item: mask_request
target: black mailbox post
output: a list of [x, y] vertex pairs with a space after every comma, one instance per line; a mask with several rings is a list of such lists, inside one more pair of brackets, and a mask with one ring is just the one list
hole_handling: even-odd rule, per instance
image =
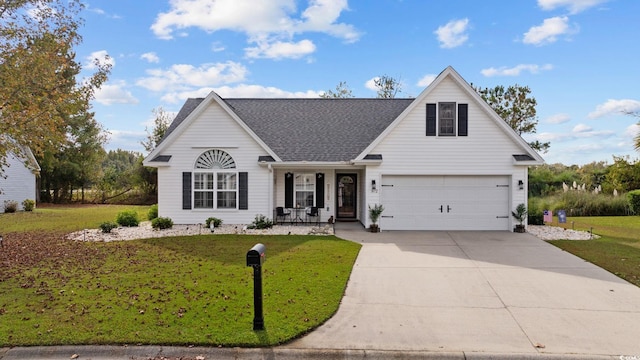
[[265, 245], [258, 243], [249, 250], [246, 255], [246, 265], [253, 267], [254, 273], [254, 311], [253, 330], [264, 330], [263, 306], [262, 287], [262, 265], [266, 259], [266, 249]]

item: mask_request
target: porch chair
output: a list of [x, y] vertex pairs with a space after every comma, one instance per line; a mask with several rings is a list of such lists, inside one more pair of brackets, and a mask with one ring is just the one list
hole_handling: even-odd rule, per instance
[[311, 222], [309, 220], [309, 218], [315, 218], [315, 223], [318, 227], [320, 225], [320, 221], [319, 208], [317, 207], [309, 207], [306, 212], [307, 222]]
[[291, 217], [291, 211], [289, 210], [284, 209], [284, 207], [276, 207], [276, 224], [278, 221], [278, 219], [281, 219], [280, 225], [281, 224], [285, 221], [288, 216], [291, 223], [292, 220]]

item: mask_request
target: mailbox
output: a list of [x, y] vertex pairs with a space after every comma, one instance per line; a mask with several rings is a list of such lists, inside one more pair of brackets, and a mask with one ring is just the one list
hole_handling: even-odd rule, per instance
[[246, 265], [249, 266], [262, 266], [262, 265], [266, 259], [266, 249], [265, 245], [259, 243], [254, 246], [247, 252], [246, 259]]

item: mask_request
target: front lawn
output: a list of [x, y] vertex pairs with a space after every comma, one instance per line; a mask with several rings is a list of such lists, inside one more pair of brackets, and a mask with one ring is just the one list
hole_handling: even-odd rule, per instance
[[601, 235], [600, 239], [584, 241], [563, 240], [549, 241], [550, 243], [576, 255], [611, 272], [635, 285], [640, 286], [640, 216], [621, 216], [619, 217], [575, 217], [568, 219], [566, 224], [558, 224], [563, 227], [589, 231], [592, 229], [594, 234]]
[[[47, 212], [40, 208], [35, 214], [20, 213], [21, 219], [38, 219], [37, 223], [50, 225], [26, 231], [4, 232], [5, 244], [0, 250], [0, 347], [65, 344], [147, 344], [225, 346], [271, 346], [294, 339], [320, 325], [336, 312], [361, 245], [329, 236], [298, 236], [206, 235], [187, 237], [174, 237], [103, 243], [87, 243], [64, 240], [58, 228], [72, 230], [79, 226], [77, 219], [69, 219], [74, 225], [65, 224], [65, 216], [53, 220], [40, 217]], [[253, 331], [253, 269], [245, 266], [246, 252], [258, 241], [267, 247], [267, 260], [263, 267], [265, 331]], [[113, 214], [109, 211], [101, 221], [111, 220]], [[0, 225], [9, 216], [2, 215]]]

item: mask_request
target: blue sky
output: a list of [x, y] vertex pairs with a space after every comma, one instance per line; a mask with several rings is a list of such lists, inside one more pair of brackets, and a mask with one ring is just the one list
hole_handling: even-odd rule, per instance
[[90, 59], [109, 55], [113, 66], [109, 81], [97, 94], [93, 104], [97, 119], [110, 133], [109, 149], [143, 150], [139, 142], [145, 138], [145, 127], [153, 125], [152, 109], [162, 106], [169, 113], [177, 112], [187, 97], [203, 97], [213, 90], [223, 97], [315, 97], [345, 80], [356, 97], [376, 97], [371, 85], [375, 76], [390, 75], [402, 81], [402, 97], [416, 97], [440, 71], [451, 65], [469, 82], [482, 87], [519, 84], [529, 86], [538, 103], [538, 134], [524, 136], [528, 140], [551, 141], [551, 150], [543, 156], [548, 163], [583, 164], [595, 161], [612, 161], [612, 155], [627, 156], [633, 161], [640, 156], [633, 148], [633, 137], [639, 131], [638, 118], [622, 115], [624, 111], [640, 111], [640, 35], [640, 0], [460, 0], [438, 1], [412, 0], [87, 0], [82, 33], [84, 40], [76, 51], [88, 74], [91, 70]]

